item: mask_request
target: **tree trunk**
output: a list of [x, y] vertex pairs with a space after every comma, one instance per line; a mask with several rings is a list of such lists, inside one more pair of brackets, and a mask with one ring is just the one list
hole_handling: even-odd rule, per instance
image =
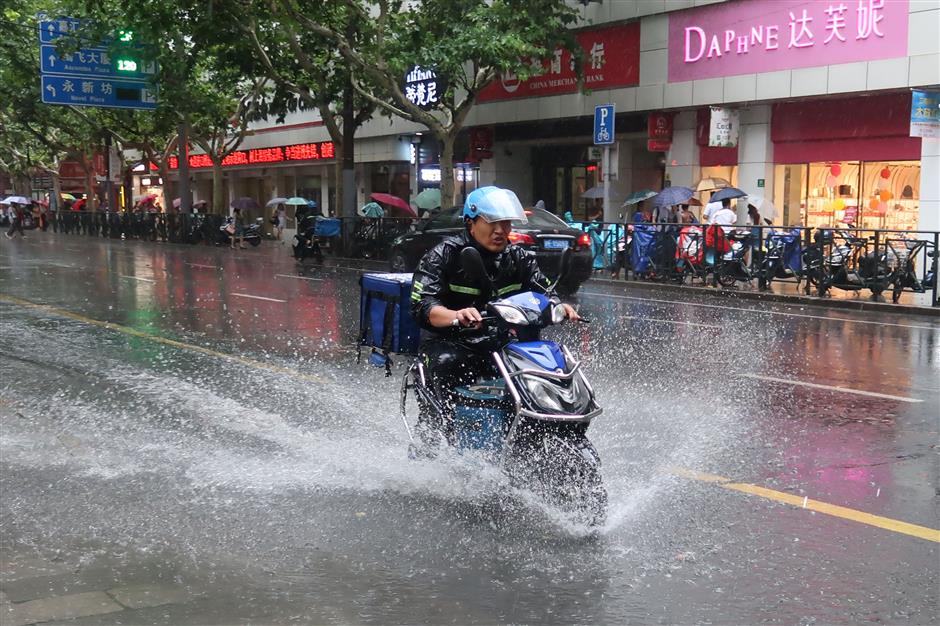
[[441, 195], [442, 207], [456, 206], [457, 202], [455, 197], [454, 162], [454, 146], [459, 128], [438, 136], [441, 141], [440, 169], [441, 179]]
[[343, 210], [341, 214], [345, 217], [354, 217], [356, 213], [356, 194], [354, 152], [355, 114], [353, 105], [354, 91], [352, 85], [351, 78], [349, 78], [344, 93], [343, 120], [342, 165], [342, 183], [343, 195], [341, 196]]
[[212, 210], [214, 214], [221, 215], [225, 215], [225, 202], [223, 198], [223, 173], [221, 159], [217, 160], [213, 159], [213, 176], [212, 185], [213, 193]]
[[[344, 188], [343, 183], [343, 163], [341, 159], [337, 159], [334, 165], [335, 191], [334, 202], [331, 206], [331, 214], [334, 216], [343, 216], [342, 203], [344, 198], [343, 193]], [[334, 150], [338, 144], [334, 143]]]
[[165, 206], [165, 210], [169, 211], [173, 207], [173, 202], [178, 195], [174, 193], [174, 187], [169, 175], [170, 174], [169, 169], [168, 160], [165, 159], [158, 163], [158, 169], [160, 177], [163, 182], [163, 190]]
[[52, 175], [53, 189], [52, 197], [50, 199], [50, 210], [57, 213], [60, 209], [61, 199], [61, 182], [57, 172], [58, 172], [58, 159], [55, 160], [56, 173]]
[[97, 197], [95, 191], [95, 174], [93, 162], [90, 162], [86, 155], [82, 155], [82, 162], [85, 175], [85, 185], [86, 201], [83, 210], [95, 212], [97, 205]]

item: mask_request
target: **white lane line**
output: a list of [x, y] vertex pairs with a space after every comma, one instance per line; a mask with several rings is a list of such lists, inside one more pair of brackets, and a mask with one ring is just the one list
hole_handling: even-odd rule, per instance
[[209, 265], [194, 263], [185, 263], [190, 266], [195, 267], [210, 269], [218, 269], [218, 267], [217, 266]]
[[[875, 326], [890, 326], [919, 329], [934, 330], [940, 330], [936, 327], [904, 324], [865, 320], [858, 320], [824, 316], [754, 309], [738, 307], [662, 299], [635, 297], [586, 291], [582, 291], [581, 295], [620, 299], [673, 304], [697, 307], [723, 309], [766, 315], [774, 315], [816, 319], [838, 322], [877, 325]], [[792, 304], [780, 303], [786, 306], [793, 306]]]
[[711, 325], [699, 323], [653, 318], [638, 316], [618, 316], [618, 319], [633, 319], [651, 322], [692, 326], [719, 330], [723, 327], [716, 325]]
[[139, 281], [151, 283], [155, 283], [156, 281], [152, 279], [126, 275], [120, 275], [120, 277]]
[[271, 298], [253, 295], [248, 294], [236, 293], [231, 293], [232, 296], [242, 297], [247, 298], [260, 300], [281, 303], [285, 303], [288, 301], [284, 300]]
[[275, 274], [276, 277], [280, 277], [298, 279], [310, 281], [321, 282], [325, 279], [317, 278], [307, 277], [295, 275], [279, 274]]
[[771, 382], [839, 392], [878, 398], [887, 399], [911, 403], [922, 403], [923, 399], [885, 394], [837, 386], [825, 385], [790, 379], [786, 379], [752, 374], [742, 373], [737, 375], [741, 377]]

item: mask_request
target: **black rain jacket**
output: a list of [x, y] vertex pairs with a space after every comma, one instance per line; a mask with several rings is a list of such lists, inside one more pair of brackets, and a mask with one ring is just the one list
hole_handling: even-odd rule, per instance
[[[490, 300], [526, 291], [547, 293], [552, 282], [539, 270], [535, 257], [518, 246], [511, 244], [501, 253], [495, 254], [478, 245], [467, 231], [459, 235], [446, 239], [427, 252], [421, 260], [414, 274], [411, 296], [411, 312], [421, 328], [441, 336], [456, 336], [457, 329], [432, 327], [429, 322], [429, 311], [436, 306], [443, 306], [453, 310], [474, 307], [482, 311]], [[493, 283], [493, 294], [488, 294], [485, 286], [471, 281], [463, 271], [460, 258], [461, 251], [468, 246], [476, 247], [480, 253], [486, 270]]]

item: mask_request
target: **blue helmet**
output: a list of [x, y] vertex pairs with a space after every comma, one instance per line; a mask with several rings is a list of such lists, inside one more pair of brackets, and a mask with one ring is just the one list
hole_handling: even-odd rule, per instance
[[481, 217], [487, 222], [493, 222], [511, 220], [523, 223], [528, 221], [524, 210], [515, 193], [507, 189], [503, 189], [493, 186], [486, 186], [474, 190], [467, 196], [462, 213], [463, 217], [470, 219]]

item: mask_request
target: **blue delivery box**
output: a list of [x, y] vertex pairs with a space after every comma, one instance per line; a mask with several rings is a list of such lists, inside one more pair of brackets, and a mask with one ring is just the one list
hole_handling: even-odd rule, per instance
[[370, 362], [377, 366], [385, 366], [387, 375], [390, 375], [390, 354], [417, 354], [420, 341], [420, 330], [409, 309], [413, 275], [409, 273], [364, 273], [360, 279], [360, 326], [359, 347], [367, 346], [371, 348]]

